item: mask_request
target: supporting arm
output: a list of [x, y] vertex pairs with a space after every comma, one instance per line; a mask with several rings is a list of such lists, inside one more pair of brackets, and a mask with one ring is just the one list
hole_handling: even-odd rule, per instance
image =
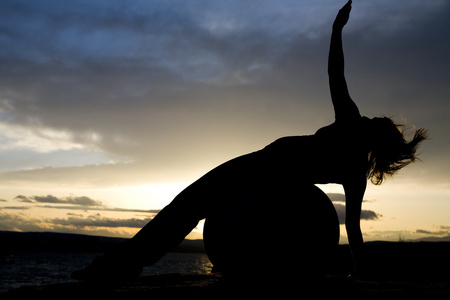
[[361, 233], [360, 223], [361, 207], [367, 183], [365, 177], [361, 176], [358, 180], [354, 180], [343, 185], [346, 198], [346, 217], [345, 224], [350, 247], [352, 252], [354, 267], [356, 274], [361, 274], [365, 273], [364, 253], [363, 248], [364, 248], [362, 232]]

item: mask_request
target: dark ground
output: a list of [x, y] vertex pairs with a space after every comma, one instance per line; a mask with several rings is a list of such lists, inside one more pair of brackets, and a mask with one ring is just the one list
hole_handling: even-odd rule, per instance
[[27, 299], [31, 298], [54, 299], [181, 299], [236, 299], [261, 297], [283, 299], [313, 298], [318, 299], [327, 297], [377, 299], [383, 298], [392, 299], [405, 299], [410, 297], [430, 299], [450, 299], [450, 243], [425, 243], [421, 242], [411, 243], [407, 242], [399, 243], [378, 242], [366, 244], [367, 255], [368, 259], [367, 263], [371, 271], [369, 277], [361, 278], [347, 277], [351, 266], [348, 246], [340, 246], [326, 277], [320, 278], [312, 278], [298, 270], [286, 269], [284, 274], [272, 274], [267, 277], [249, 270], [238, 280], [218, 273], [208, 274], [172, 274], [142, 277], [130, 282], [120, 283], [67, 283], [44, 286], [18, 288], [0, 295], [0, 299]]
[[280, 283], [274, 284], [269, 281], [237, 283], [230, 282], [220, 274], [168, 274], [142, 277], [134, 281], [123, 283], [71, 283], [34, 287], [24, 287], [12, 290], [0, 296], [0, 299], [103, 299], [236, 299], [254, 299], [262, 297], [269, 299], [296, 299], [307, 298], [322, 299], [326, 297], [354, 299], [358, 298], [365, 299], [403, 299], [415, 297], [415, 299], [450, 299], [450, 281], [418, 281], [396, 280], [362, 279], [348, 278], [344, 276], [328, 276], [324, 279], [313, 281], [303, 281], [296, 282], [292, 280], [285, 284]]

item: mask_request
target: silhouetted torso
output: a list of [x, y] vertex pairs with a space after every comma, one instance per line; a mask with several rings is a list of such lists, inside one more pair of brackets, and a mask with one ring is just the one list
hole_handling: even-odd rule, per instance
[[273, 170], [280, 179], [288, 181], [297, 181], [313, 183], [342, 183], [348, 179], [363, 175], [365, 176], [367, 166], [368, 148], [366, 137], [367, 132], [366, 117], [355, 118], [348, 122], [337, 122], [319, 129], [314, 135], [304, 136], [293, 136], [280, 138], [260, 151], [266, 154], [268, 161], [271, 161]]

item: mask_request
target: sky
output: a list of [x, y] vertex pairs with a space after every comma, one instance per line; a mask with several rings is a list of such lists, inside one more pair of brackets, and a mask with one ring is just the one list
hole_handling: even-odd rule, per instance
[[[0, 9], [0, 230], [65, 232], [126, 237], [132, 236], [183, 189], [212, 168], [234, 157], [258, 150], [282, 136], [311, 134], [335, 120], [328, 89], [327, 59], [331, 26], [337, 11], [346, 1], [337, 0], [217, 1], [191, 0], [167, 1], [83, 0], [71, 1], [49, 0], [1, 0]], [[420, 162], [410, 165], [380, 186], [369, 184], [365, 196], [361, 224], [365, 240], [450, 239], [450, 117], [450, 2], [446, 0], [354, 0], [350, 19], [344, 30], [344, 47], [346, 62], [346, 76], [350, 92], [363, 115], [370, 117], [386, 115], [407, 124], [407, 128], [427, 128], [430, 137], [420, 148]], [[343, 188], [338, 185], [319, 185], [330, 196], [343, 224], [344, 212]], [[201, 222], [188, 238], [201, 238]], [[314, 230], [313, 225], [304, 223], [304, 230]], [[341, 227], [342, 242], [346, 242], [345, 229]], [[306, 212], [298, 209], [299, 222]]]

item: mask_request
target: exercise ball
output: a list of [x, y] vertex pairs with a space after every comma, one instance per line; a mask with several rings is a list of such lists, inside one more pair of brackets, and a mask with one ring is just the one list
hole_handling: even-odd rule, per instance
[[307, 276], [323, 273], [339, 242], [339, 221], [334, 207], [330, 200], [320, 189], [313, 185], [291, 185], [286, 184], [265, 186], [252, 189], [232, 199], [220, 210], [206, 217], [203, 236], [206, 252], [215, 270], [231, 274], [271, 274], [277, 276], [281, 274], [303, 274]]

